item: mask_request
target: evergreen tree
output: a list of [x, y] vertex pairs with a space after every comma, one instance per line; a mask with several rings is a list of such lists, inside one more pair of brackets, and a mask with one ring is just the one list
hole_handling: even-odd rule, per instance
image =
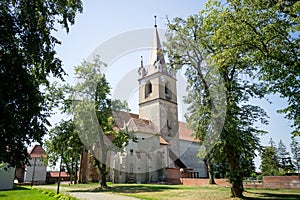
[[274, 176], [279, 174], [279, 168], [278, 157], [277, 159], [275, 148], [271, 146], [266, 146], [268, 147], [264, 147], [262, 152], [261, 155], [261, 162], [260, 169], [262, 170], [262, 174], [266, 176]]
[[286, 173], [293, 170], [294, 169], [293, 166], [290, 155], [286, 148], [285, 144], [284, 144], [281, 139], [278, 144], [277, 153], [277, 157], [279, 165], [280, 170], [281, 168], [282, 173]]
[[296, 167], [298, 174], [299, 178], [300, 176], [300, 142], [295, 138], [297, 137], [292, 137], [292, 143], [290, 144], [292, 155], [293, 153], [293, 162], [295, 167]]

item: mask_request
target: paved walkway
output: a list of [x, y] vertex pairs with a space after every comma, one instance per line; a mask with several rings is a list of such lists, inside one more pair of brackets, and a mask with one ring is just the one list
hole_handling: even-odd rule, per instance
[[69, 192], [69, 195], [77, 198], [81, 200], [97, 200], [101, 199], [106, 200], [138, 200], [137, 198], [124, 196], [116, 195], [115, 194], [103, 193], [82, 192]]
[[[103, 192], [91, 192], [81, 191], [83, 192], [78, 191], [74, 192], [67, 189], [69, 188], [61, 187], [60, 186], [60, 191], [65, 194], [67, 194], [81, 200], [97, 200], [101, 199], [106, 200], [138, 200], [138, 198], [123, 196], [109, 193]], [[34, 186], [38, 188], [50, 189], [56, 191], [57, 187], [58, 186], [41, 185], [39, 186]]]

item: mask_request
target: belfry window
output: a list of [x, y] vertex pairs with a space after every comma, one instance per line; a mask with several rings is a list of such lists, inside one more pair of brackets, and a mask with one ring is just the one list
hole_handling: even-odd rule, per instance
[[165, 94], [168, 95], [169, 94], [169, 90], [167, 82], [165, 85]]
[[171, 100], [171, 92], [169, 88], [167, 83], [165, 83], [165, 97], [167, 100]]
[[152, 83], [151, 85], [150, 81], [148, 81], [145, 86], [145, 98], [147, 98], [152, 92]]

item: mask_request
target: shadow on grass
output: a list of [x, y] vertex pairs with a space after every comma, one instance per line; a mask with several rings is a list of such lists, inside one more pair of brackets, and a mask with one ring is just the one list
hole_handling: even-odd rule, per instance
[[160, 192], [166, 190], [177, 190], [178, 188], [171, 187], [167, 186], [162, 186], [156, 185], [158, 186], [148, 185], [150, 186], [144, 185], [121, 185], [119, 186], [115, 186], [103, 188], [102, 187], [98, 187], [94, 189], [80, 190], [70, 190], [70, 192], [103, 192], [122, 193], [134, 193], [151, 192]]
[[267, 192], [257, 192], [247, 191], [246, 193], [259, 195], [259, 197], [245, 197], [242, 199], [249, 200], [264, 200], [268, 199], [277, 200], [299, 200], [300, 198], [300, 194], [282, 194], [274, 193], [270, 191], [269, 193]]
[[30, 190], [28, 188], [20, 187], [16, 187], [16, 188], [9, 190], [0, 190], [0, 198], [4, 197], [8, 197], [9, 196], [5, 194], [1, 194], [1, 192], [13, 192], [17, 190]]
[[16, 190], [30, 190], [30, 188], [23, 187], [19, 187], [19, 186], [15, 188], [11, 191]]

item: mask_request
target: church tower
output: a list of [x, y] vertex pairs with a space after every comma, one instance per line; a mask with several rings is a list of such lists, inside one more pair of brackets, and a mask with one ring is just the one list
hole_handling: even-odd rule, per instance
[[[149, 58], [149, 64], [146, 66], [143, 65], [143, 61], [141, 61], [141, 65], [138, 71], [139, 75], [139, 117], [141, 118], [150, 120], [156, 126], [161, 137], [163, 137], [169, 144], [169, 149], [170, 153], [170, 157], [173, 162], [178, 158], [179, 152], [178, 123], [177, 96], [176, 83], [176, 79], [174, 71], [167, 68], [162, 50], [156, 23], [155, 21], [153, 42]], [[170, 166], [169, 162], [167, 166]]]

